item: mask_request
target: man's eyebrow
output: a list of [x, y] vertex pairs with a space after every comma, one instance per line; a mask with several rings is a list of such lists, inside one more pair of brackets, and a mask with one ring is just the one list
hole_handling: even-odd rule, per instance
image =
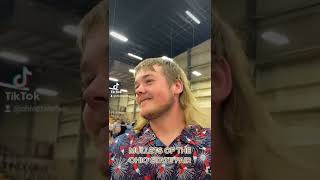
[[[153, 75], [151, 74], [147, 74], [143, 76], [142, 75], [141, 79], [145, 79], [149, 77], [153, 77]], [[134, 82], [135, 86], [137, 83], [136, 79]]]

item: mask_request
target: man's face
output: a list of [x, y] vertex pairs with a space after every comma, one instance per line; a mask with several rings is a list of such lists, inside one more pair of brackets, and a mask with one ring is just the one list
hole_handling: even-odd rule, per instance
[[107, 121], [107, 81], [108, 76], [107, 71], [108, 65], [107, 60], [108, 56], [107, 51], [107, 30], [104, 28], [98, 28], [89, 33], [86, 44], [83, 54], [81, 62], [81, 77], [83, 84], [83, 97], [85, 101], [85, 105], [84, 109], [83, 114], [84, 123], [88, 133], [94, 138], [94, 140], [98, 147], [104, 148], [108, 145], [107, 138], [108, 140]]
[[140, 108], [140, 115], [146, 119], [151, 120], [159, 117], [169, 110], [172, 106], [174, 102], [173, 94], [172, 89], [169, 85], [161, 67], [157, 65], [153, 65], [155, 71], [149, 70], [141, 70], [136, 74], [135, 81], [135, 89], [137, 101]]

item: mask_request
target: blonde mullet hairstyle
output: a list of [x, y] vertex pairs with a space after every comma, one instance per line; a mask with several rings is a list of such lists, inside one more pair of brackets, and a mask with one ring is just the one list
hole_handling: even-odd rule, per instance
[[87, 13], [80, 22], [79, 26], [80, 26], [81, 31], [77, 38], [77, 43], [82, 53], [85, 49], [86, 43], [88, 36], [90, 33], [98, 28], [103, 27], [104, 27], [107, 33], [108, 29], [108, 19], [107, 19], [109, 11], [108, 8], [108, 0], [103, 0], [100, 2]]
[[[165, 76], [170, 86], [171, 85], [178, 80], [181, 80], [183, 84], [183, 91], [180, 95], [179, 100], [180, 105], [184, 112], [186, 123], [188, 125], [198, 125], [202, 127], [206, 127], [209, 121], [208, 115], [201, 111], [198, 106], [196, 100], [191, 91], [189, 82], [186, 75], [181, 67], [178, 66], [175, 62], [161, 59], [162, 58], [151, 58], [143, 61], [136, 66], [135, 71], [135, 76], [139, 72], [143, 70], [148, 70], [155, 71], [154, 66], [158, 66], [162, 67]], [[148, 120], [144, 119], [143, 117], [139, 116], [136, 125], [134, 129], [136, 132], [140, 132], [144, 126], [148, 124]]]
[[229, 25], [222, 21], [214, 8], [212, 20], [213, 28], [213, 46], [212, 57], [224, 56], [231, 69], [233, 87], [231, 93], [222, 106], [222, 118], [224, 131], [230, 144], [235, 156], [235, 164], [237, 176], [236, 180], [274, 180], [289, 179], [293, 180], [309, 177], [315, 177], [320, 173], [315, 169], [316, 165], [307, 164], [305, 160], [297, 153], [292, 148], [288, 143], [289, 137], [282, 133], [282, 129], [272, 118], [270, 114], [265, 108], [261, 101], [256, 94], [255, 90], [252, 85], [251, 79], [250, 66], [247, 58], [242, 48], [241, 42], [237, 37], [235, 33]]

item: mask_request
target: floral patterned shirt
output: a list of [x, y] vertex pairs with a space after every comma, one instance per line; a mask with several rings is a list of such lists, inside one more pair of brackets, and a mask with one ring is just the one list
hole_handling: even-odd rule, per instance
[[179, 179], [183, 180], [194, 179], [198, 180], [211, 179], [211, 129], [205, 128], [198, 126], [191, 125], [185, 128], [182, 132], [167, 148], [156, 136], [149, 125], [146, 125], [140, 133], [136, 133], [131, 131], [121, 135], [114, 140], [110, 146], [109, 151], [109, 172], [113, 180], [136, 180], [171, 179]]

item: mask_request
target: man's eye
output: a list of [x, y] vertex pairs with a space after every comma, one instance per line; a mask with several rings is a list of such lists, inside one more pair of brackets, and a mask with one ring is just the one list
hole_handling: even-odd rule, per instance
[[146, 80], [146, 83], [149, 84], [153, 82], [155, 80]]

